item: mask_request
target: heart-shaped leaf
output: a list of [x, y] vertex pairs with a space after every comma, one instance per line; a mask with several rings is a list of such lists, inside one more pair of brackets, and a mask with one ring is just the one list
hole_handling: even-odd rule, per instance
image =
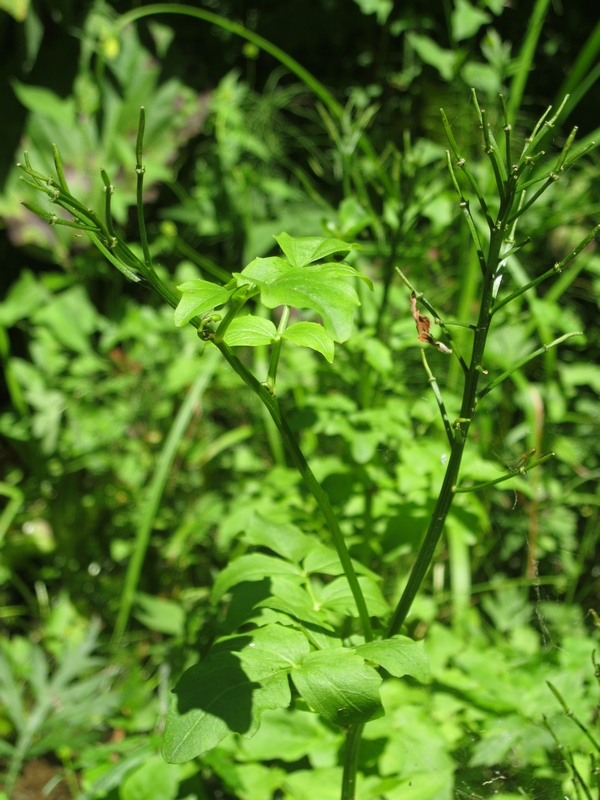
[[307, 322], [299, 322], [287, 328], [283, 335], [284, 338], [300, 346], [307, 347], [316, 350], [322, 354], [330, 364], [333, 361], [335, 348], [333, 339], [330, 337], [322, 326], [315, 323]]
[[274, 237], [291, 264], [296, 267], [302, 267], [324, 258], [334, 253], [346, 253], [352, 250], [361, 248], [356, 244], [350, 244], [339, 239], [320, 237], [304, 237], [294, 238], [283, 232], [278, 236]]
[[188, 323], [192, 317], [205, 314], [209, 311], [228, 302], [238, 287], [234, 286], [229, 289], [207, 281], [196, 279], [181, 284], [177, 288], [182, 292], [182, 296], [174, 313], [174, 319], [176, 327], [181, 327]]
[[375, 669], [367, 666], [362, 659], [346, 649], [335, 648], [316, 651], [305, 657], [301, 666], [291, 670], [292, 679], [300, 694], [312, 709], [333, 723], [343, 726], [367, 721], [383, 711], [379, 694], [379, 689], [382, 679]]

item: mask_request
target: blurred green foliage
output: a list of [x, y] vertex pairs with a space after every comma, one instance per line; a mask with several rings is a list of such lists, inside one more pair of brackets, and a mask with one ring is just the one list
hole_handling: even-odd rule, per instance
[[[273, 234], [330, 235], [362, 243], [351, 263], [375, 282], [374, 294], [360, 285], [359, 333], [338, 349], [331, 368], [317, 352], [284, 348], [277, 393], [337, 513], [351, 553], [379, 575], [385, 600], [396, 601], [437, 496], [449, 447], [419, 356], [407, 291], [393, 279], [396, 263], [451, 321], [474, 322], [479, 278], [468, 230], [447, 177], [438, 107], [443, 105], [485, 191], [494, 177], [480, 153], [467, 89], [475, 85], [494, 122], [500, 117], [496, 98], [515, 76], [530, 4], [445, 2], [424, 12], [420, 3], [322, 2], [210, 4], [210, 8], [272, 39], [332, 88], [344, 111], [338, 120], [272, 59], [218, 28], [169, 16], [128, 27], [117, 41], [110, 24], [124, 4], [0, 4], [5, 92], [1, 250], [3, 262], [0, 343], [7, 398], [0, 416], [3, 514], [0, 518], [0, 728], [6, 741], [0, 753], [14, 780], [22, 761], [51, 753], [75, 795], [88, 798], [229, 797], [247, 800], [314, 797], [339, 797], [340, 730], [296, 708], [266, 713], [260, 732], [250, 741], [234, 735], [192, 763], [175, 768], [157, 757], [169, 685], [264, 598], [256, 584], [224, 606], [210, 602], [210, 589], [230, 559], [246, 555], [258, 519], [327, 537], [323, 523], [259, 406], [227, 364], [220, 363], [179, 444], [152, 529], [125, 653], [108, 655], [95, 618], [111, 630], [121, 603], [123, 579], [155, 468], [176, 413], [207, 359], [193, 331], [174, 327], [171, 311], [152, 305], [145, 287], [132, 287], [79, 236], [63, 226], [47, 226], [17, 202], [25, 197], [12, 164], [26, 147], [38, 168], [51, 172], [51, 143], [60, 145], [68, 180], [94, 208], [101, 203], [99, 167], [112, 175], [116, 224], [132, 238], [133, 154], [139, 105], [147, 107], [146, 197], [152, 253], [169, 285], [241, 270], [252, 258], [275, 253]], [[593, 243], [568, 270], [498, 313], [488, 352], [491, 378], [540, 345], [573, 329], [586, 334], [526, 366], [495, 392], [477, 423], [460, 480], [494, 480], [532, 449], [557, 453], [543, 468], [486, 491], [458, 496], [426, 587], [408, 618], [408, 634], [425, 641], [433, 672], [429, 686], [392, 679], [384, 683], [385, 718], [367, 724], [361, 759], [360, 798], [423, 799], [498, 792], [497, 797], [573, 796], [573, 765], [590, 787], [598, 780], [585, 733], [565, 716], [544, 681], [550, 680], [590, 731], [597, 718], [598, 692], [591, 657], [599, 636], [587, 609], [599, 610], [598, 536], [600, 409], [599, 336], [600, 259]], [[583, 91], [568, 112], [586, 138], [598, 127], [597, 28], [590, 33], [584, 3], [573, 3], [563, 17], [548, 11], [515, 133], [517, 138], [569, 79], [569, 66], [579, 64]], [[531, 243], [506, 263], [511, 289], [524, 285], [565, 256], [599, 219], [599, 162], [593, 153], [545, 194], [527, 216]], [[458, 415], [458, 365], [440, 355], [431, 358], [452, 420]], [[548, 150], [559, 150], [568, 132], [566, 115]], [[267, 355], [258, 348], [246, 357], [266, 373]], [[365, 152], [358, 143], [366, 130], [377, 152]]]

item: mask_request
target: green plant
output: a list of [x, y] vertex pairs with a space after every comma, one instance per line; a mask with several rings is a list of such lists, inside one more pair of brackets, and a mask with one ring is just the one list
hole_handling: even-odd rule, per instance
[[[353, 309], [359, 302], [355, 289], [345, 280], [363, 278], [351, 264], [326, 259], [337, 254], [353, 254], [354, 245], [337, 239], [276, 237], [284, 257], [257, 258], [222, 287], [212, 281], [194, 280], [180, 285], [180, 301], [158, 276], [150, 256], [142, 208], [144, 111], [140, 116], [137, 147], [138, 215], [143, 257], [137, 257], [113, 228], [110, 206], [111, 186], [105, 172], [106, 212], [104, 221], [70, 194], [57, 149], [55, 153], [57, 182], [35, 171], [26, 157], [24, 169], [32, 186], [72, 214], [73, 222], [28, 206], [55, 224], [74, 225], [85, 231], [108, 259], [132, 281], [146, 280], [162, 299], [175, 308], [176, 325], [193, 324], [202, 339], [213, 344], [268, 410], [289, 454], [324, 517], [335, 551], [293, 526], [277, 526], [260, 517], [246, 532], [247, 543], [270, 550], [275, 556], [259, 552], [241, 556], [222, 571], [212, 592], [215, 602], [230, 592], [243, 610], [230, 625], [233, 634], [218, 639], [200, 663], [190, 668], [177, 685], [165, 732], [164, 754], [169, 761], [183, 762], [216, 746], [231, 730], [253, 736], [265, 711], [290, 705], [289, 675], [302, 702], [347, 731], [341, 798], [354, 798], [360, 740], [365, 722], [383, 710], [377, 693], [382, 679], [375, 666], [395, 675], [427, 679], [426, 667], [418, 644], [399, 633], [432, 559], [455, 495], [496, 485], [545, 462], [552, 454], [544, 455], [497, 479], [468, 486], [459, 485], [459, 472], [470, 426], [484, 399], [500, 383], [542, 353], [579, 333], [568, 333], [514, 361], [479, 390], [480, 376], [490, 373], [483, 361], [492, 319], [516, 299], [543, 280], [562, 271], [595, 236], [600, 226], [587, 235], [563, 261], [501, 299], [499, 292], [508, 259], [526, 244], [515, 236], [522, 215], [588, 147], [570, 156], [574, 133], [568, 139], [553, 170], [541, 178], [531, 174], [540, 156], [536, 146], [554, 121], [543, 116], [518, 156], [514, 155], [510, 125], [505, 118], [504, 152], [498, 147], [485, 115], [472, 95], [495, 179], [497, 198], [485, 198], [444, 117], [444, 125], [452, 151], [446, 162], [475, 246], [482, 277], [479, 320], [470, 327], [474, 340], [469, 363], [462, 358], [446, 323], [440, 324], [454, 351], [432, 337], [430, 320], [417, 309], [420, 302], [439, 322], [441, 316], [402, 274], [411, 294], [412, 313], [420, 340], [456, 357], [464, 373], [464, 385], [458, 418], [452, 423], [423, 351], [424, 364], [433, 385], [451, 452], [431, 522], [403, 593], [391, 618], [374, 574], [363, 564], [351, 559], [333, 507], [308, 465], [276, 396], [276, 379], [284, 340], [317, 350], [332, 362], [335, 344], [351, 337]], [[271, 345], [270, 362], [262, 383], [236, 354], [233, 347]], [[477, 199], [488, 237], [481, 236], [454, 170], [461, 169]], [[241, 313], [245, 305], [258, 298], [267, 309], [283, 307], [277, 327], [266, 317]], [[322, 325], [304, 320], [288, 327], [291, 309], [308, 309], [322, 317]], [[359, 631], [353, 630], [352, 617], [359, 618]]]
[[[7, 770], [3, 787], [7, 797], [11, 795], [24, 760], [51, 752], [67, 754], [99, 739], [109, 717], [119, 705], [120, 693], [114, 687], [114, 675], [107, 669], [106, 660], [92, 654], [97, 647], [99, 621], [85, 627], [64, 597], [62, 603], [56, 605], [47, 622], [45, 649], [23, 637], [2, 640], [0, 655], [0, 699], [2, 703], [2, 721], [8, 735], [2, 745], [2, 756], [7, 757]], [[47, 659], [48, 650], [54, 658], [52, 674]]]

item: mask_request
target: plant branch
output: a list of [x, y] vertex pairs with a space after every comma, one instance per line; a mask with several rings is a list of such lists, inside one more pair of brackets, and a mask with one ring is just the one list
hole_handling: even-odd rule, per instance
[[546, 462], [556, 456], [553, 451], [542, 456], [538, 459], [532, 462], [527, 466], [523, 466], [494, 480], [482, 483], [476, 484], [470, 487], [461, 487], [455, 486], [452, 490], [456, 493], [466, 493], [490, 487], [520, 475], [524, 475], [532, 469]]
[[510, 369], [502, 373], [498, 378], [491, 382], [477, 394], [477, 401], [480, 400], [512, 374], [523, 366], [531, 361], [539, 355], [547, 352], [553, 347], [573, 337], [583, 335], [582, 332], [570, 332], [556, 339], [548, 345], [543, 345], [531, 354], [512, 365]]

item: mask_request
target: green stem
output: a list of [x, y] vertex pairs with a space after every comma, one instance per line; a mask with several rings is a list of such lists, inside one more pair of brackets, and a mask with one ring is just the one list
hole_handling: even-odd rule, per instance
[[421, 349], [421, 355], [423, 363], [425, 369], [440, 411], [448, 440], [451, 448], [454, 446], [454, 439], [448, 417], [443, 400], [437, 381], [430, 368], [424, 351], [425, 350]]
[[600, 231], [600, 223], [563, 259], [540, 276], [514, 292], [495, 305], [492, 312], [493, 315], [501, 308], [508, 304], [514, 299], [548, 278], [553, 275], [559, 273], [597, 236]]
[[277, 399], [252, 375], [229, 346], [223, 342], [216, 345], [230, 365], [246, 384], [258, 397], [265, 406], [278, 429], [291, 458], [324, 516], [337, 552], [356, 604], [364, 637], [367, 642], [374, 640], [367, 606], [336, 516], [327, 496], [315, 477], [297, 443], [293, 433], [280, 409]]
[[118, 647], [127, 625], [140, 577], [154, 522], [174, 458], [183, 436], [188, 427], [198, 401], [205, 390], [216, 368], [218, 361], [215, 353], [208, 354], [202, 371], [190, 389], [176, 416], [156, 465], [136, 535], [134, 550], [128, 564], [117, 618], [111, 641], [113, 647]]
[[135, 8], [119, 17], [115, 25], [117, 33], [130, 24], [144, 17], [160, 14], [178, 14], [185, 15], [209, 22], [245, 39], [276, 58], [312, 90], [334, 115], [338, 118], [343, 117], [343, 109], [330, 92], [307, 70], [288, 54], [272, 43], [242, 25], [217, 14], [187, 5], [175, 3], [159, 3]]
[[290, 307], [284, 305], [277, 331], [277, 335], [274, 339], [266, 383], [267, 387], [272, 394], [275, 394], [275, 387], [277, 371], [283, 342], [282, 336], [286, 329], [290, 314]]
[[344, 759], [342, 785], [341, 800], [354, 800], [356, 789], [356, 778], [361, 740], [364, 724], [356, 724], [350, 726], [348, 730], [347, 735], [344, 753]]
[[511, 479], [520, 475], [523, 475], [532, 469], [544, 463], [554, 457], [555, 453], [551, 452], [546, 454], [530, 464], [526, 467], [524, 466], [519, 468], [494, 480], [474, 485], [470, 487], [454, 487], [454, 493], [465, 493], [474, 491], [492, 486]]
[[135, 169], [137, 178], [136, 181], [137, 201], [136, 205], [137, 209], [138, 223], [145, 264], [149, 270], [154, 271], [150, 256], [146, 228], [143, 209], [143, 178], [145, 171], [143, 164], [143, 140], [145, 129], [145, 110], [143, 106], [140, 108], [136, 147], [136, 165]]
[[517, 362], [508, 370], [502, 373], [498, 378], [491, 382], [478, 393], [477, 400], [480, 400], [508, 377], [535, 358], [539, 355], [547, 352], [553, 347], [575, 336], [583, 335], [582, 332], [571, 332], [556, 339], [548, 345], [544, 345], [526, 357]]
[[500, 224], [492, 229], [478, 323], [474, 338], [471, 361], [466, 377], [459, 420], [455, 424], [456, 428], [452, 450], [442, 485], [428, 529], [404, 591], [391, 619], [386, 636], [390, 637], [398, 633], [404, 622], [432, 560], [454, 497], [454, 487], [456, 486], [470, 422], [475, 412], [478, 380], [491, 319], [492, 289], [504, 235]]

